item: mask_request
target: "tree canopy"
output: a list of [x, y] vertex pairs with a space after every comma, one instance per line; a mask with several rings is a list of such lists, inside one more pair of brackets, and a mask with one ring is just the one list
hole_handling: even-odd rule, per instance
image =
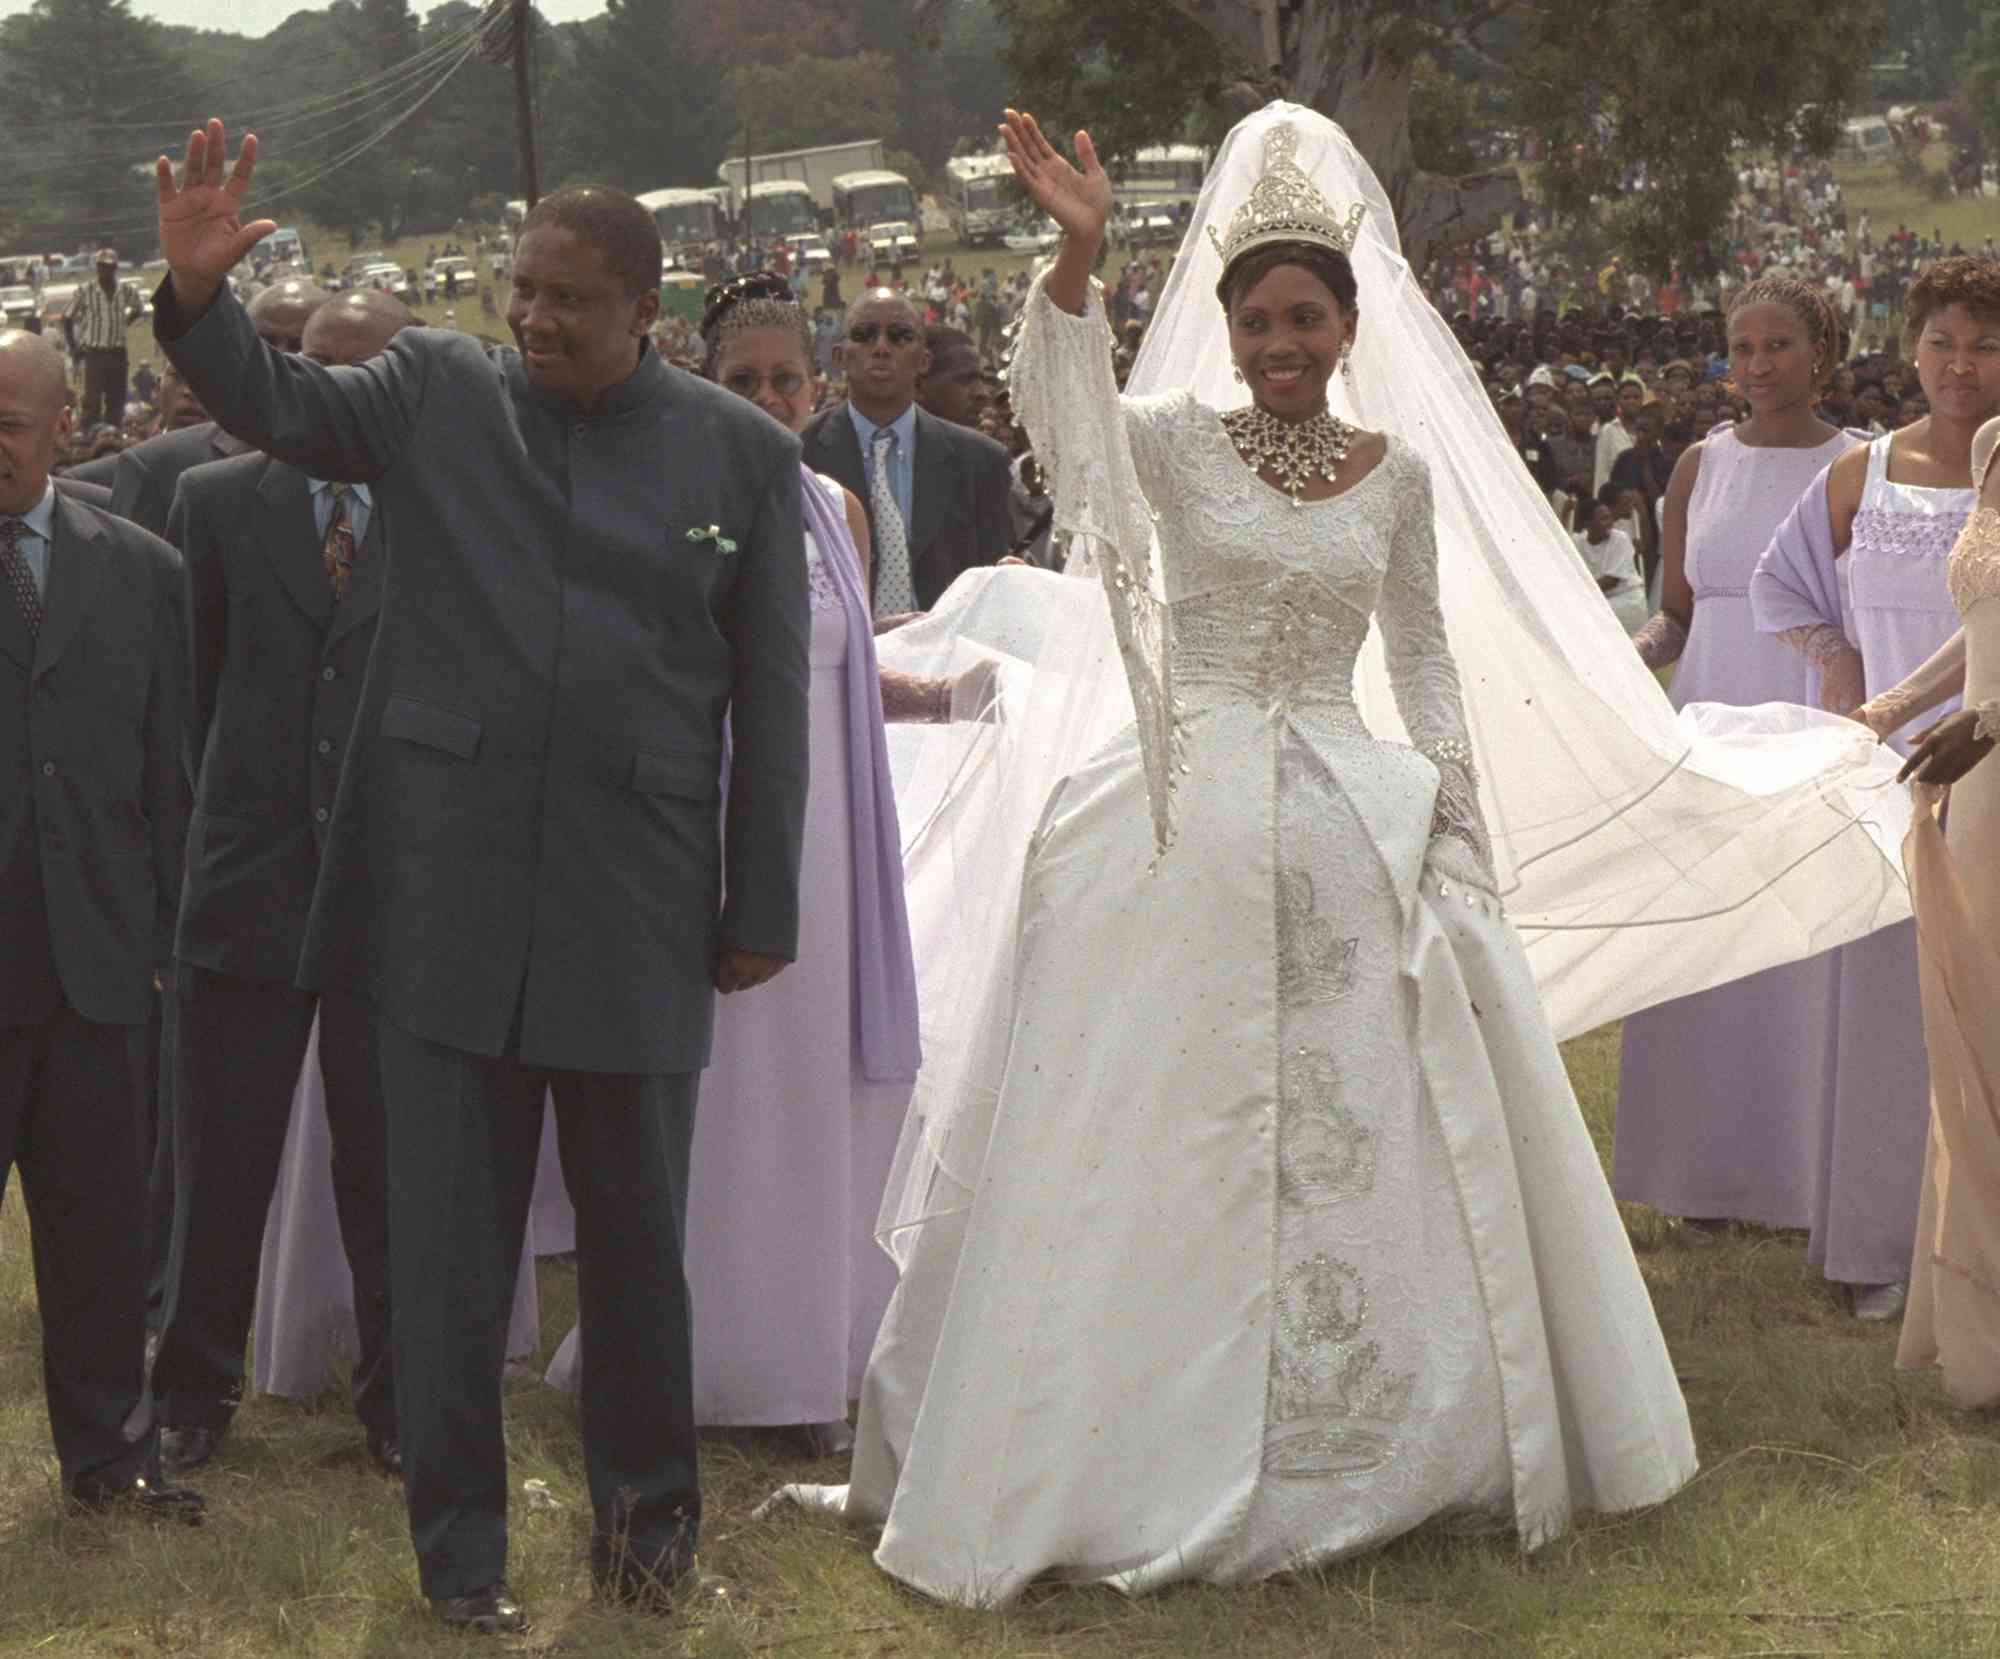
[[1374, 166], [1396, 208], [1407, 251], [1419, 259], [1431, 247], [1484, 231], [1520, 196], [1521, 180], [1512, 168], [1479, 167], [1463, 140], [1468, 121], [1537, 142], [1536, 188], [1558, 215], [1603, 211], [1613, 243], [1650, 268], [1693, 258], [1720, 225], [1733, 190], [1733, 153], [1742, 148], [1830, 148], [1884, 35], [1880, 0], [1685, 0], [1671, 7], [1591, 0], [1166, 0], [1184, 27], [1162, 27], [1160, 0], [994, 0], [1011, 33], [1007, 57], [1014, 85], [1034, 88], [1039, 113], [1064, 130], [1087, 125], [1113, 154], [1172, 139], [1202, 140], [1269, 96], [1287, 96], [1339, 121]]

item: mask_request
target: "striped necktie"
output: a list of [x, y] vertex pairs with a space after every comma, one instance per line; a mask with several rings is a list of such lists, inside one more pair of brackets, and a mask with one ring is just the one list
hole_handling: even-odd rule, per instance
[[875, 537], [875, 614], [889, 617], [917, 609], [912, 580], [906, 527], [891, 486], [890, 468], [896, 434], [887, 427], [876, 430], [872, 440], [873, 466], [871, 492]]
[[331, 508], [323, 541], [323, 557], [330, 585], [336, 602], [344, 598], [349, 583], [355, 548], [347, 500], [349, 485], [335, 481], [328, 485]]
[[26, 532], [25, 522], [17, 517], [0, 517], [0, 571], [12, 589], [32, 641], [37, 639], [43, 615], [43, 602], [21, 544]]

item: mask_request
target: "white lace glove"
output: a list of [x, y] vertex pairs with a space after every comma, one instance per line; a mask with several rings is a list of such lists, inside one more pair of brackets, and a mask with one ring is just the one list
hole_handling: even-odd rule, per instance
[[[1817, 667], [1820, 675], [1819, 706], [1823, 711], [1852, 716], [1867, 694], [1862, 655], [1839, 628], [1823, 623], [1782, 630], [1776, 637], [1802, 654]], [[1877, 736], [1887, 735], [1878, 729]]]

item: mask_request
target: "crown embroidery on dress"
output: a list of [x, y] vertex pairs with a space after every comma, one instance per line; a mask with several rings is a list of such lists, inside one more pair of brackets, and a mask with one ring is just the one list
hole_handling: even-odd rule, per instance
[[1342, 216], [1333, 207], [1297, 163], [1298, 131], [1289, 123], [1274, 124], [1265, 141], [1265, 171], [1230, 220], [1226, 233], [1218, 238], [1212, 225], [1206, 228], [1226, 268], [1245, 252], [1275, 242], [1298, 241], [1318, 244], [1347, 255], [1351, 250], [1367, 207], [1358, 201]]

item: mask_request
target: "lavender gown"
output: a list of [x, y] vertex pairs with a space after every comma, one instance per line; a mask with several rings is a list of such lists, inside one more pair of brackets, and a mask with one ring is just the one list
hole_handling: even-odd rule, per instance
[[[1830, 952], [1645, 1010], [1624, 1023], [1612, 1180], [1614, 1195], [1678, 1216], [1739, 1220], [1768, 1226], [1807, 1227], [1815, 1221], [1822, 1126], [1834, 1082], [1839, 953]], [[1685, 564], [1696, 599], [1692, 627], [1672, 685], [1675, 705], [1704, 701], [1740, 706], [1808, 700], [1806, 659], [1776, 639], [1758, 632], [1747, 595], [1751, 576], [1778, 527], [1816, 476], [1857, 441], [1846, 432], [1811, 450], [1752, 448], [1720, 429], [1707, 438], [1689, 512]]]
[[[342, 1246], [330, 1175], [330, 1136], [318, 1058], [320, 1035], [316, 1020], [293, 1099], [293, 1109], [264, 1234], [253, 1343], [252, 1385], [257, 1392], [297, 1398], [341, 1386], [359, 1347], [354, 1325], [352, 1280]], [[531, 1250], [525, 1250], [515, 1292], [507, 1346], [509, 1359], [532, 1354], [537, 1342], [538, 1308]]]
[[[1874, 1285], [1908, 1278], [1931, 1102], [1914, 923], [1906, 922], [1840, 948], [1835, 1092], [1821, 1142], [1818, 1196], [1807, 1258], [1833, 1281]], [[1934, 488], [1896, 483], [1887, 478], [1891, 438], [1871, 443], [1867, 481], [1843, 566], [1850, 611], [1847, 633], [1861, 651], [1870, 698], [1898, 683], [1956, 633], [1961, 625], [1947, 583], [1948, 556], [1978, 497], [1972, 488]], [[1924, 726], [1957, 705], [1955, 700], [1936, 709]], [[1908, 732], [1890, 740], [1907, 751]]]
[[[895, 1281], [895, 1268], [872, 1235], [912, 1086], [864, 1082], [856, 1062], [854, 944], [855, 889], [851, 823], [846, 622], [838, 589], [809, 538], [812, 604], [809, 788], [801, 879], [799, 955], [771, 984], [718, 1001], [711, 1061], [701, 1084], [692, 1151], [685, 1257], [693, 1307], [694, 1407], [701, 1426], [775, 1426], [833, 1422], [847, 1417]], [[577, 1387], [579, 1336], [573, 1330], [554, 1358], [547, 1380], [568, 1390]]]

